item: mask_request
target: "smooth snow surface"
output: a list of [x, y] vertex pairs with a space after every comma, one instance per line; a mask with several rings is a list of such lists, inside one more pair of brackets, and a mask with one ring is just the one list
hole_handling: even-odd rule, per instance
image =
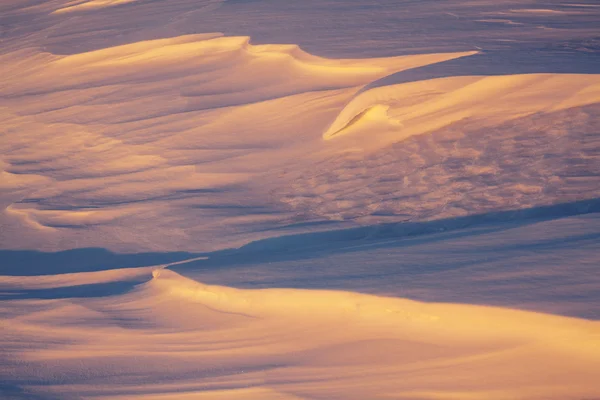
[[67, 399], [91, 398], [154, 399], [590, 399], [599, 398], [600, 342], [600, 74], [600, 8], [596, 1], [481, 0], [421, 0], [4, 0], [0, 2], [0, 380], [0, 398]]
[[[600, 326], [599, 322], [488, 307], [426, 303], [345, 292], [280, 289], [246, 290], [204, 285], [166, 269], [139, 268], [51, 277], [1, 278], [2, 290], [14, 294], [14, 300], [5, 301], [1, 311], [7, 323], [3, 333], [7, 393], [24, 385], [29, 396], [137, 399], [200, 399], [407, 398], [445, 399], [450, 398], [500, 399], [515, 398], [571, 399], [592, 398], [598, 394], [597, 378]], [[41, 300], [51, 291], [67, 293], [92, 282], [99, 298], [58, 298], [48, 301]]]

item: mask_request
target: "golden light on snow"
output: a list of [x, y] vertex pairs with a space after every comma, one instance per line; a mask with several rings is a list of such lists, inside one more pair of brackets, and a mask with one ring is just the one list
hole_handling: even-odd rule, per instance
[[[397, 397], [437, 399], [460, 398], [486, 399], [533, 398], [555, 399], [592, 397], [597, 394], [597, 367], [600, 354], [598, 322], [490, 307], [447, 304], [432, 304], [346, 292], [281, 289], [243, 290], [201, 284], [165, 269], [138, 268], [103, 272], [71, 274], [61, 277], [1, 278], [2, 289], [54, 289], [94, 283], [98, 285], [137, 279], [140, 283], [127, 293], [72, 302], [66, 301], [15, 300], [1, 309], [7, 322], [3, 335], [13, 343], [36, 343], [31, 346], [11, 349], [8, 354], [20, 360], [13, 372], [23, 374], [36, 365], [52, 364], [52, 370], [33, 369], [35, 377], [46, 379], [52, 374], [64, 374], [67, 380], [81, 382], [47, 387], [48, 391], [91, 398], [175, 398], [294, 399], [318, 396], [353, 399]], [[45, 342], [54, 344], [48, 347], [38, 345]]]
[[[295, 44], [272, 44], [236, 33], [252, 29], [260, 37], [268, 28], [251, 20], [264, 12], [264, 2], [103, 0], [51, 1], [25, 5], [13, 0], [1, 5], [0, 94], [0, 398], [162, 399], [281, 399], [580, 400], [600, 397], [600, 323], [572, 305], [580, 292], [597, 293], [595, 275], [572, 281], [566, 272], [598, 264], [596, 217], [583, 220], [558, 210], [554, 226], [545, 207], [564, 205], [575, 216], [593, 212], [600, 193], [600, 107], [600, 74], [548, 62], [533, 70], [520, 52], [523, 69], [495, 73], [499, 58], [487, 60], [490, 73], [468, 67], [484, 61], [488, 50], [469, 44], [475, 30], [423, 31], [429, 47], [393, 38], [396, 30], [434, 18], [443, 25], [481, 8], [468, 20], [488, 35], [501, 52], [520, 43], [508, 28], [548, 43], [571, 31], [547, 18], [584, 18], [585, 24], [557, 54], [571, 49], [596, 55], [597, 44], [575, 41], [590, 36], [597, 6], [576, 4], [555, 7], [506, 1], [500, 12], [489, 4], [461, 3], [441, 13], [422, 1], [423, 16], [413, 19], [392, 7], [390, 13], [404, 20], [383, 20], [374, 37], [347, 23], [342, 2], [329, 11], [331, 30], [346, 29], [348, 46], [376, 52], [378, 43], [407, 44], [400, 56], [339, 58], [325, 56], [337, 42], [319, 31], [306, 36], [332, 42], [318, 56]], [[393, 268], [445, 282], [458, 293], [462, 287], [445, 261], [469, 274], [473, 263], [492, 266], [469, 277], [468, 285], [536, 289], [522, 305], [498, 292], [483, 306], [457, 293], [458, 303], [425, 302], [393, 297], [366, 284], [346, 290], [321, 290], [336, 273], [383, 284]], [[54, 264], [18, 264], [50, 252], [96, 247], [126, 253], [187, 251], [199, 254], [177, 255], [178, 262], [146, 262], [131, 268], [78, 255], [91, 269], [74, 269], [68, 252]], [[234, 275], [242, 287], [258, 282], [265, 288], [253, 289], [204, 284], [175, 266], [192, 262], [214, 282]], [[461, 231], [475, 215], [496, 223], [504, 211], [511, 225], [476, 228], [482, 232]], [[407, 278], [394, 293], [429, 294], [435, 289]], [[556, 304], [542, 303], [536, 295], [556, 284]], [[320, 290], [300, 289], [313, 267], [313, 286]], [[207, 28], [213, 20], [228, 26], [223, 34]], [[556, 247], [561, 251], [552, 264], [543, 255]], [[440, 50], [452, 34], [460, 45]], [[330, 230], [330, 236], [289, 236]], [[527, 208], [538, 219], [519, 221]], [[464, 256], [470, 246], [484, 253]], [[431, 268], [409, 270], [409, 262]], [[236, 263], [218, 262], [231, 253]], [[564, 237], [546, 234], [565, 228]], [[435, 68], [449, 66], [446, 73], [436, 75]], [[239, 6], [238, 22], [228, 20]], [[530, 247], [521, 248], [517, 232]]]

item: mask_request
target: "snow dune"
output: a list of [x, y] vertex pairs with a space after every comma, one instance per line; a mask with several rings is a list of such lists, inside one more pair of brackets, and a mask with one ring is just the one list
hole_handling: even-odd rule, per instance
[[[0, 308], [0, 397], [23, 399], [267, 399], [578, 400], [599, 398], [600, 326], [596, 318], [600, 182], [600, 65], [597, 29], [600, 13], [591, 0], [573, 4], [532, 0], [472, 1], [323, 0], [290, 1], [200, 0], [6, 0], [0, 3], [0, 255]], [[6, 249], [53, 251], [79, 249], [59, 254], [11, 252]]]
[[[430, 54], [360, 60], [334, 60], [313, 56], [292, 45], [251, 45], [248, 37], [222, 37], [215, 33], [138, 42], [74, 55], [57, 55], [29, 48], [0, 55], [9, 75], [3, 79], [2, 121], [7, 130], [2, 144], [2, 173], [7, 179], [2, 218], [7, 225], [33, 239], [47, 242], [47, 249], [62, 248], [76, 236], [82, 245], [98, 245], [99, 237], [110, 238], [102, 247], [139, 248], [138, 238], [152, 231], [145, 227], [148, 215], [171, 214], [163, 221], [177, 225], [190, 217], [180, 215], [177, 209], [190, 207], [212, 209], [239, 207], [239, 201], [230, 193], [288, 158], [320, 148], [319, 132], [325, 120], [338, 103], [366, 84], [396, 72], [462, 56], [470, 53]], [[224, 226], [219, 214], [213, 212], [194, 227], [209, 232]], [[225, 224], [233, 229], [248, 220], [235, 214]], [[181, 240], [186, 236], [183, 226], [172, 226], [171, 234]], [[161, 241], [148, 237], [151, 249]], [[105, 232], [118, 226], [118, 237]], [[244, 189], [241, 195], [246, 203], [249, 193]], [[73, 231], [78, 227], [86, 227], [86, 233]], [[192, 197], [204, 204], [189, 204]]]
[[362, 130], [373, 133], [375, 123], [381, 129], [387, 122], [397, 134], [390, 138], [391, 142], [402, 140], [413, 135], [435, 131], [465, 119], [478, 120], [482, 125], [492, 126], [504, 123], [511, 120], [541, 112], [549, 113], [600, 102], [600, 75], [544, 74], [525, 74], [527, 75], [449, 77], [374, 88], [360, 93], [347, 104], [324, 134], [325, 140], [335, 136]]
[[[468, 143], [446, 149], [444, 142], [466, 123], [469, 141], [482, 141], [479, 131], [503, 126], [513, 121], [539, 121], [541, 115], [573, 114], [600, 99], [598, 74], [526, 74], [439, 77], [392, 84], [381, 84], [400, 72], [410, 75], [430, 66], [480, 59], [475, 52], [437, 53], [366, 59], [329, 59], [312, 55], [293, 45], [253, 45], [248, 38], [208, 33], [142, 41], [69, 55], [55, 54], [33, 46], [3, 52], [0, 57], [7, 74], [0, 78], [3, 88], [0, 117], [5, 128], [0, 148], [2, 223], [6, 227], [0, 235], [5, 247], [31, 246], [46, 250], [68, 249], [74, 246], [99, 246], [121, 251], [156, 250], [211, 250], [238, 245], [269, 236], [268, 230], [307, 221], [348, 221], [359, 224], [449, 217], [514, 207], [513, 196], [526, 196], [520, 207], [576, 200], [570, 195], [555, 195], [543, 189], [565, 183], [560, 169], [573, 154], [581, 154], [586, 183], [576, 182], [578, 193], [592, 199], [599, 186], [593, 184], [595, 135], [586, 131], [589, 141], [566, 140], [556, 161], [534, 179], [500, 179], [499, 193], [465, 203], [447, 204], [462, 197], [453, 186], [439, 186], [440, 181], [453, 180], [454, 167], [449, 165], [449, 174], [436, 173], [434, 187], [425, 191], [422, 182], [423, 165], [447, 166], [444, 160], [463, 159], [469, 176], [477, 180], [499, 170], [496, 160], [474, 156], [491, 147]], [[399, 175], [394, 186], [370, 166], [372, 159]], [[429, 132], [436, 143], [415, 148], [405, 139]], [[389, 160], [390, 143], [410, 154]], [[542, 146], [553, 146], [554, 136], [541, 134]], [[416, 193], [427, 194], [414, 200], [392, 201]], [[509, 143], [515, 143], [510, 129], [501, 136]], [[425, 147], [435, 148], [435, 158]]]
[[[101, 272], [70, 274], [65, 276], [0, 278], [4, 300], [0, 305], [5, 328], [1, 340], [5, 350], [4, 381], [16, 393], [28, 396], [103, 398], [184, 398], [271, 399], [329, 398], [357, 399], [372, 398], [447, 399], [451, 398], [496, 399], [518, 398], [569, 399], [592, 398], [599, 395], [595, 370], [600, 360], [600, 324], [591, 321], [497, 308], [462, 305], [426, 303], [347, 292], [280, 289], [246, 290], [204, 285], [166, 269], [139, 268]], [[44, 297], [50, 290], [91, 284], [107, 287], [102, 296], [79, 294], [55, 299]], [[116, 292], [109, 283], [124, 283]]]

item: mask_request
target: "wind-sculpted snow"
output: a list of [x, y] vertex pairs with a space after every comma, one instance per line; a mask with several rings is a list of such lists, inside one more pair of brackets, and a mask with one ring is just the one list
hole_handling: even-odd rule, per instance
[[65, 7], [60, 8], [54, 11], [54, 13], [67, 13], [81, 11], [91, 10], [105, 7], [109, 7], [132, 2], [137, 0], [85, 0], [81, 1], [77, 1], [73, 4]]
[[[490, 115], [483, 119], [467, 118], [427, 134], [415, 135], [389, 146], [368, 151], [357, 150], [338, 155], [303, 168], [291, 168], [278, 178], [281, 183], [273, 194], [304, 218], [360, 221], [364, 224], [379, 222], [432, 220], [502, 210], [508, 210], [561, 203], [600, 197], [600, 161], [598, 157], [600, 146], [598, 104], [548, 113], [538, 113], [495, 124]], [[345, 141], [371, 145], [379, 140], [391, 140], [426, 124], [398, 126], [388, 121], [394, 116], [391, 108], [378, 120], [369, 119], [368, 114], [356, 123], [328, 141], [334, 144]], [[446, 123], [457, 115], [444, 112], [437, 118], [421, 119], [429, 125]], [[456, 113], [476, 111], [476, 107], [468, 108], [457, 107], [451, 110]], [[560, 101], [561, 97], [551, 96], [549, 102]], [[481, 112], [495, 111], [482, 105]], [[505, 109], [510, 111], [510, 97]]]
[[[528, 75], [490, 76], [471, 76], [444, 78], [371, 88], [356, 95], [345, 107], [324, 134], [326, 139], [352, 130], [352, 125], [359, 125], [362, 119], [367, 119], [377, 107], [386, 107], [388, 123], [396, 127], [398, 134], [390, 140], [397, 141], [415, 134], [436, 131], [456, 122], [467, 119], [484, 120], [487, 125], [497, 124], [519, 117], [531, 115], [542, 110], [547, 113], [600, 102], [600, 75], [542, 74], [526, 74]], [[386, 119], [382, 111], [380, 119]]]
[[[597, 271], [598, 240], [600, 236], [600, 197], [591, 200], [441, 219], [424, 222], [387, 223], [353, 228], [282, 236], [260, 240], [239, 248], [211, 253], [204, 260], [182, 263], [172, 269], [201, 282], [252, 289], [274, 287], [348, 290], [378, 295], [400, 297], [431, 302], [456, 302], [506, 307], [592, 319], [600, 319], [600, 276]], [[42, 267], [45, 262], [41, 258], [38, 263]]]
[[[337, 291], [309, 291], [285, 289], [245, 290], [201, 284], [166, 269], [137, 268], [49, 277], [0, 277], [3, 300], [0, 306], [4, 330], [0, 341], [4, 357], [0, 371], [3, 392], [10, 398], [66, 398], [281, 399], [330, 398], [358, 399], [392, 397], [434, 399], [461, 398], [501, 399], [512, 398], [547, 399], [579, 399], [599, 396], [595, 368], [600, 361], [598, 322], [497, 308], [420, 302]], [[62, 293], [63, 297], [48, 298], [53, 294]]]
[[[208, 250], [239, 245], [274, 234], [282, 226], [301, 231], [326, 221], [354, 224], [438, 218], [596, 197], [595, 130], [580, 120], [578, 134], [588, 141], [556, 139], [544, 126], [537, 127], [536, 145], [553, 147], [554, 157], [543, 162], [543, 171], [527, 165], [528, 150], [510, 147], [515, 134], [506, 124], [533, 118], [535, 127], [561, 110], [576, 116], [578, 108], [599, 101], [595, 38], [585, 39], [596, 8], [583, 6], [525, 7], [514, 2], [474, 7], [449, 1], [440, 18], [429, 3], [405, 5], [414, 18], [429, 18], [441, 27], [459, 18], [509, 18], [528, 27], [555, 9], [549, 24], [569, 32], [568, 40], [545, 48], [537, 41], [555, 37], [551, 30], [537, 29], [532, 42], [521, 46], [493, 46], [493, 51], [470, 46], [468, 51], [440, 53], [428, 38], [424, 53], [384, 58], [336, 59], [313, 56], [295, 45], [252, 45], [250, 37], [188, 31], [189, 23], [199, 18], [202, 27], [212, 26], [208, 14], [228, 27], [223, 17], [236, 7], [265, 9], [263, 2], [178, 1], [167, 7], [161, 2], [39, 2], [34, 6], [4, 5], [0, 118], [3, 125], [0, 162], [1, 244], [6, 248], [34, 248], [54, 250], [93, 245], [122, 250]], [[576, 177], [564, 175], [564, 167], [574, 154], [582, 154]], [[447, 149], [445, 136], [457, 134], [465, 124], [469, 140], [447, 142], [462, 148]], [[503, 148], [494, 150], [484, 133], [491, 130], [502, 133]], [[510, 41], [515, 32], [487, 27], [485, 33], [503, 34]], [[496, 151], [519, 167], [504, 168], [505, 161], [494, 159]], [[259, 16], [247, 19], [247, 28], [254, 33]], [[169, 18], [165, 33], [157, 28], [160, 18]], [[469, 29], [486, 26], [474, 21], [461, 23]], [[35, 20], [36, 31], [19, 20]], [[406, 139], [424, 134], [416, 146]], [[464, 51], [466, 46], [453, 44], [445, 48]], [[583, 112], [595, 121], [594, 107]], [[127, 18], [137, 19], [140, 24], [132, 28]], [[273, 15], [284, 12], [271, 4]], [[351, 16], [357, 10], [343, 6]], [[391, 154], [408, 145], [399, 156]]]
[[600, 398], [597, 377], [600, 354], [598, 253], [600, 192], [600, 7], [592, 0], [567, 3], [556, 0], [442, 1], [352, 0], [0, 0], [0, 353], [0, 399], [262, 399], [578, 400]]
[[[429, 133], [441, 138], [448, 127], [468, 121], [471, 130], [488, 128], [543, 111], [547, 114], [599, 101], [599, 75], [543, 74], [450, 77], [377, 87], [372, 85], [387, 76], [452, 59], [468, 60], [474, 52], [418, 55], [360, 60], [335, 60], [312, 56], [293, 45], [251, 45], [248, 37], [223, 37], [214, 33], [140, 42], [72, 55], [57, 55], [30, 48], [5, 53], [2, 58], [8, 73], [3, 81], [2, 118], [5, 129], [2, 146], [3, 229], [1, 236], [5, 246], [22, 247], [24, 242], [45, 249], [62, 249], [77, 246], [100, 246], [117, 249], [208, 250], [263, 237], [265, 230], [316, 219], [357, 221], [367, 215], [370, 223], [386, 219], [428, 219], [515, 207], [514, 192], [521, 197], [521, 207], [574, 200], [567, 195], [545, 194], [542, 188], [566, 182], [559, 172], [567, 150], [580, 151], [581, 141], [570, 141], [560, 149], [564, 152], [539, 179], [516, 181], [514, 175], [501, 184], [506, 189], [495, 196], [488, 186], [471, 185], [465, 192], [466, 177], [483, 176], [497, 170], [487, 156], [467, 173], [456, 171], [463, 179], [458, 192], [452, 183], [439, 187], [440, 179], [452, 179], [436, 173], [434, 186], [416, 204], [409, 200], [415, 191], [425, 193], [423, 188], [411, 188], [412, 172], [402, 164], [423, 158], [417, 150], [409, 157], [395, 157], [389, 166], [398, 176], [393, 184], [379, 172], [357, 173], [355, 167], [364, 168], [373, 151], [382, 154], [412, 135]], [[328, 182], [304, 181], [316, 164], [327, 169]], [[485, 199], [447, 206], [455, 195], [477, 197], [477, 190], [486, 190]], [[597, 196], [592, 177], [580, 190], [578, 196]], [[482, 150], [473, 149], [464, 160], [472, 165]], [[348, 177], [335, 184], [339, 162]], [[593, 156], [584, 160], [582, 168], [594, 168], [597, 162]], [[348, 136], [348, 141], [321, 142], [324, 129], [327, 140]], [[541, 134], [540, 140], [554, 141], [554, 136]], [[449, 154], [440, 154], [442, 169]], [[595, 140], [584, 146], [593, 153]]]
[[[83, 246], [98, 245], [125, 248], [155, 248], [160, 241], [155, 239], [147, 223], [157, 224], [182, 240], [192, 225], [205, 232], [231, 224], [220, 220], [224, 212], [233, 211], [231, 223], [238, 226], [248, 221], [233, 191], [249, 200], [241, 206], [258, 208], [264, 194], [246, 194], [251, 180], [302, 148], [299, 143], [312, 134], [311, 147], [318, 146], [318, 131], [304, 123], [320, 124], [339, 101], [362, 85], [394, 72], [456, 57], [464, 54], [431, 54], [367, 60], [331, 60], [309, 55], [293, 45], [250, 45], [248, 37], [219, 37], [213, 34], [188, 36], [141, 42], [63, 57], [32, 49], [17, 50], [1, 56], [9, 74], [3, 80], [2, 118], [5, 131], [2, 146], [2, 165], [5, 184], [3, 223], [14, 228], [3, 232], [5, 242], [22, 241], [17, 232], [41, 240], [50, 248], [64, 248], [75, 239]], [[183, 241], [198, 246], [198, 235], [193, 235]], [[194, 215], [209, 214], [198, 219], [180, 211], [187, 209]], [[217, 243], [207, 243], [206, 250]]]

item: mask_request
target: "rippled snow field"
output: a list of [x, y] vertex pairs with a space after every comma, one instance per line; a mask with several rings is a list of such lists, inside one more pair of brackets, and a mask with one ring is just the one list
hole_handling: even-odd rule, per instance
[[147, 399], [592, 399], [600, 396], [595, 370], [600, 366], [600, 71], [600, 6], [594, 1], [476, 1], [86, 0], [5, 0], [0, 9], [0, 397], [14, 399], [142, 398]]

